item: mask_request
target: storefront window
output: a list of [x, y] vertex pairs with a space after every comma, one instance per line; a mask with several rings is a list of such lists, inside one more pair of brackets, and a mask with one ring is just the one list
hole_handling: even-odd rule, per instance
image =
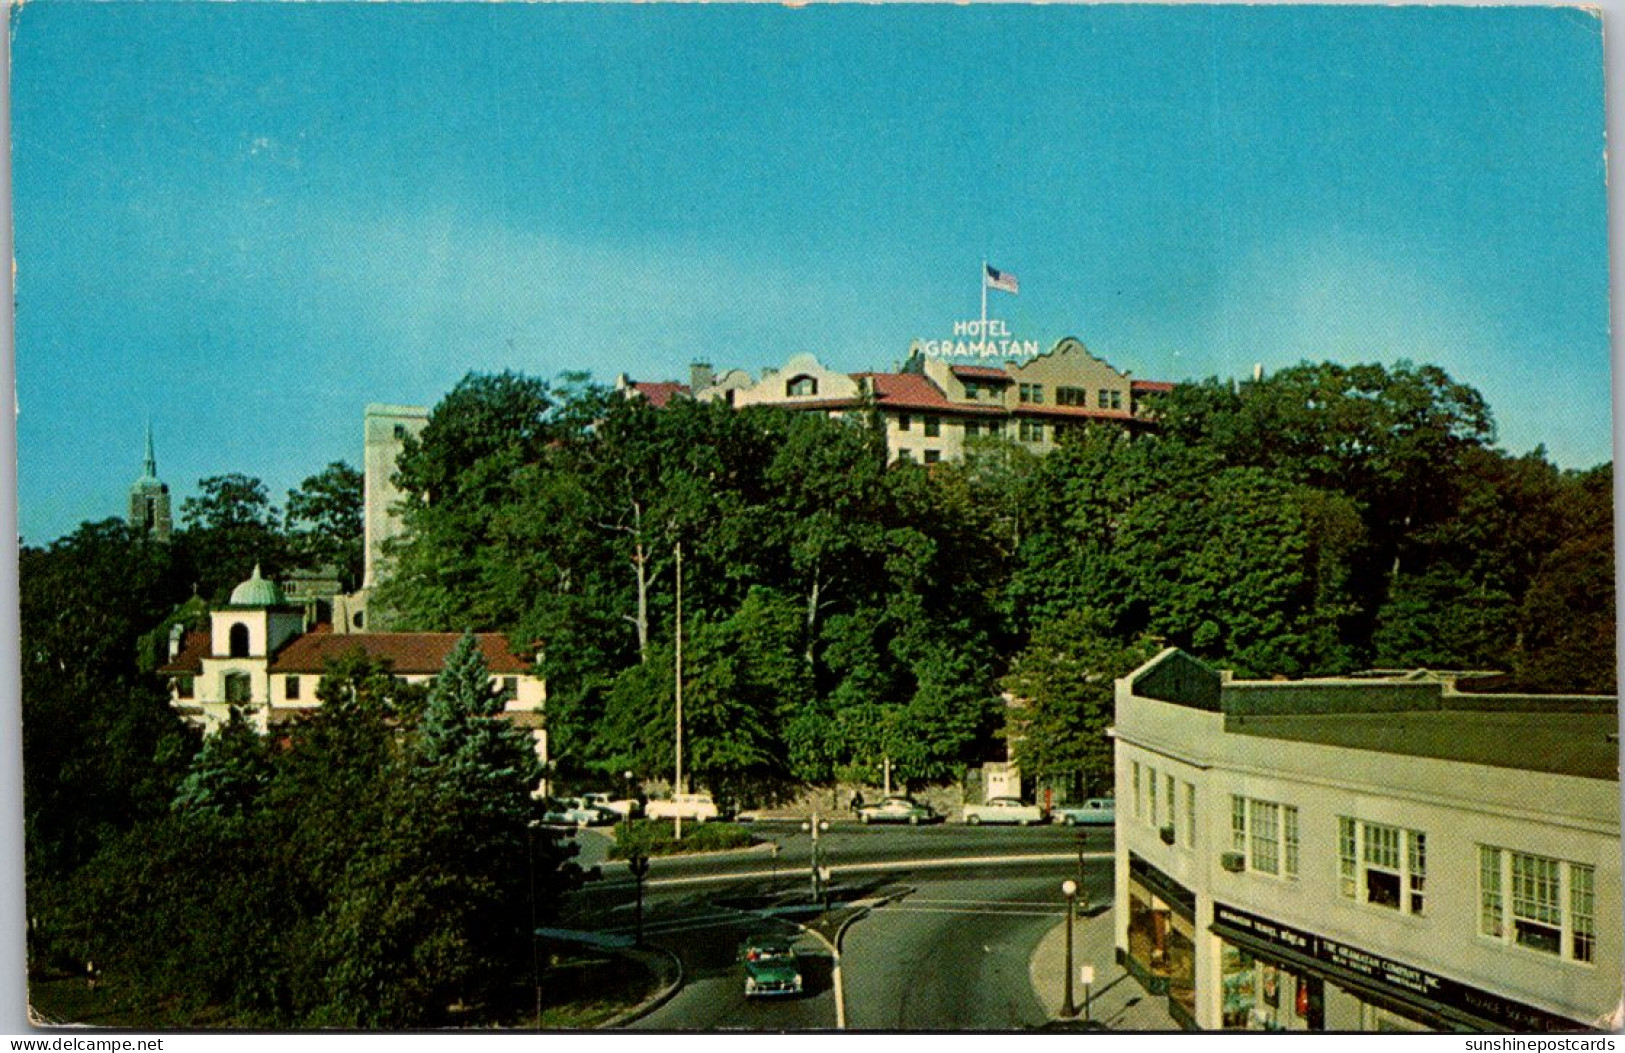
[[1221, 1023], [1225, 1030], [1278, 1031], [1321, 1030], [1319, 980], [1258, 958], [1221, 940]]
[[1193, 1025], [1196, 1018], [1195, 973], [1195, 931], [1193, 921], [1176, 912], [1170, 912], [1167, 954], [1168, 992], [1171, 1001], [1179, 1006]]
[[1131, 880], [1129, 885], [1130, 907], [1128, 940], [1130, 956], [1154, 978], [1165, 980], [1169, 976], [1168, 937], [1169, 911], [1166, 903], [1156, 897], [1136, 881]]

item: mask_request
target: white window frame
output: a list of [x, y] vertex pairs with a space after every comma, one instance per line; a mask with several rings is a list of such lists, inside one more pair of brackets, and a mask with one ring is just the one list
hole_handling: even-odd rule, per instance
[[[1343, 898], [1386, 911], [1417, 917], [1426, 916], [1426, 832], [1339, 815], [1339, 857], [1338, 866], [1339, 892]], [[1390, 905], [1370, 897], [1372, 873], [1393, 876], [1397, 885], [1398, 902]]]
[[1300, 823], [1298, 806], [1232, 794], [1231, 799], [1231, 848], [1245, 857], [1248, 871], [1287, 881], [1296, 881], [1299, 877], [1300, 842], [1299, 837]]
[[[1592, 966], [1596, 961], [1595, 866], [1481, 843], [1478, 847], [1478, 936], [1545, 957]], [[1522, 937], [1533, 929], [1547, 929], [1556, 936], [1557, 946], [1554, 951]], [[1548, 871], [1552, 878], [1543, 882], [1538, 871]], [[1542, 895], [1543, 887], [1550, 887], [1550, 895]]]

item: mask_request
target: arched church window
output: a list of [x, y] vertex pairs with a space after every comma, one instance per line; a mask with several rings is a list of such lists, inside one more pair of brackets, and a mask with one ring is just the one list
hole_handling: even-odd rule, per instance
[[800, 375], [787, 382], [787, 396], [793, 397], [798, 396], [814, 396], [819, 392], [816, 378], [805, 375]]
[[242, 623], [235, 623], [230, 627], [228, 641], [228, 655], [233, 658], [248, 657], [250, 653], [250, 636], [248, 627]]

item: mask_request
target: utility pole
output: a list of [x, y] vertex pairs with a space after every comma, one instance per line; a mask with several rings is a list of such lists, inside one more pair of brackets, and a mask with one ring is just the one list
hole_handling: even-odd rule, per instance
[[[682, 543], [678, 540], [675, 547], [676, 569], [675, 694], [675, 772], [674, 797], [678, 797], [685, 792], [683, 772], [683, 664], [682, 660], [683, 630], [683, 611], [682, 607], [683, 577]], [[674, 817], [674, 837], [679, 841], [682, 836], [682, 817], [680, 808]]]

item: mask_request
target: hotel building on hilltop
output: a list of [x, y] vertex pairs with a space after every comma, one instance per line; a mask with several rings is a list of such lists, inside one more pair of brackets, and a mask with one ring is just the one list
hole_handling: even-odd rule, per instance
[[1119, 962], [1180, 1021], [1199, 1029], [1349, 1031], [1562, 1031], [1619, 1027], [1622, 989], [1621, 825], [1616, 698], [1470, 694], [1458, 690], [1450, 673], [1296, 681], [1239, 681], [1171, 648], [1117, 683], [1114, 727], [1116, 776], [1115, 940]]
[[793, 355], [781, 368], [765, 369], [756, 379], [742, 369], [715, 375], [708, 364], [694, 365], [689, 383], [633, 381], [622, 375], [616, 386], [630, 397], [642, 397], [658, 407], [676, 397], [724, 401], [733, 406], [770, 405], [839, 416], [871, 406], [883, 418], [890, 460], [930, 463], [960, 459], [966, 440], [985, 435], [1005, 436], [1040, 454], [1054, 449], [1061, 429], [1093, 422], [1135, 430], [1148, 425], [1147, 396], [1171, 390], [1171, 383], [1137, 380], [1093, 355], [1079, 340], [1068, 336], [1043, 355], [998, 366], [962, 364], [925, 354], [917, 342], [900, 371], [893, 373], [865, 372], [848, 374], [826, 369], [810, 354]]
[[[1005, 436], [1040, 454], [1055, 448], [1060, 430], [1093, 422], [1135, 431], [1151, 426], [1146, 398], [1172, 389], [1173, 384], [1135, 379], [1093, 355], [1079, 340], [1068, 336], [1043, 355], [999, 365], [967, 365], [927, 354], [926, 342], [916, 342], [899, 372], [842, 373], [825, 368], [810, 354], [793, 355], [782, 367], [764, 369], [757, 378], [739, 368], [717, 375], [708, 364], [693, 365], [689, 382], [638, 382], [621, 375], [615, 386], [626, 396], [645, 398], [652, 406], [665, 407], [674, 397], [723, 401], [732, 406], [770, 405], [838, 416], [871, 408], [883, 418], [889, 459], [930, 464], [962, 458], [966, 440], [981, 436]], [[431, 412], [423, 407], [372, 403], [364, 413], [365, 485], [365, 575], [362, 589], [333, 600], [333, 630], [339, 633], [361, 633], [384, 627], [369, 619], [368, 601], [373, 587], [388, 573], [382, 545], [404, 531], [395, 507], [402, 496], [393, 483], [394, 468], [408, 438], [421, 435]]]

